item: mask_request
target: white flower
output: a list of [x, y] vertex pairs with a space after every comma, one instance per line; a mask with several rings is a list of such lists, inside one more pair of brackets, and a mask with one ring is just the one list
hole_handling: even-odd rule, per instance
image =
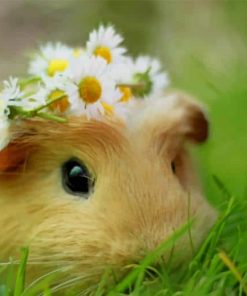
[[132, 69], [130, 70], [132, 73], [132, 79], [134, 83], [142, 83], [146, 86], [144, 88], [140, 93], [141, 96], [160, 96], [163, 94], [164, 90], [168, 85], [169, 81], [167, 73], [163, 72], [161, 72], [161, 66], [159, 60], [151, 58], [152, 57], [146, 56], [140, 56], [133, 62]]
[[29, 96], [22, 91], [21, 90], [18, 78], [16, 78], [10, 77], [9, 80], [6, 80], [3, 82], [4, 86], [3, 90], [0, 94], [0, 98], [4, 100], [7, 107], [8, 106], [15, 106], [20, 107], [25, 110], [28, 110], [34, 108], [38, 103]]
[[157, 59], [153, 59], [147, 56], [141, 56], [134, 60], [128, 56], [120, 63], [116, 65], [111, 65], [111, 74], [114, 78], [119, 86], [120, 91], [122, 92], [122, 96], [121, 101], [126, 102], [136, 97], [158, 97], [162, 95], [165, 89], [168, 84], [168, 77], [166, 73], [160, 71], [160, 63]]
[[4, 100], [5, 104], [8, 106], [17, 106], [22, 107], [24, 106], [26, 102], [24, 102], [23, 97], [24, 99], [24, 94], [21, 90], [19, 84], [18, 78], [16, 78], [10, 77], [9, 80], [5, 80], [4, 83], [3, 81], [4, 87], [1, 93], [0, 94], [0, 98]]
[[100, 57], [90, 56], [92, 57], [82, 56], [71, 62], [70, 68], [68, 69], [68, 73], [66, 73], [77, 86], [77, 91], [74, 98], [72, 98], [73, 102], [77, 102], [77, 104], [74, 104], [73, 109], [74, 114], [85, 114], [89, 118], [97, 118], [106, 112], [104, 105], [105, 103], [109, 107], [121, 98], [121, 94], [119, 90], [116, 89], [115, 81], [111, 77], [109, 71], [109, 67], [106, 61]]
[[0, 99], [0, 151], [5, 148], [8, 144], [10, 140], [9, 130], [10, 122], [7, 115], [7, 105], [5, 100], [1, 98]]
[[16, 78], [10, 77], [9, 80], [6, 80], [3, 82], [4, 86], [3, 90], [0, 94], [0, 98], [4, 100], [7, 106], [15, 106], [20, 107], [24, 110], [26, 111], [31, 110], [41, 104], [41, 102], [39, 101], [30, 94], [25, 94], [25, 92], [21, 90], [18, 78]]
[[86, 48], [89, 55], [101, 56], [103, 58], [109, 63], [116, 63], [121, 62], [121, 61], [126, 50], [125, 48], [118, 46], [122, 43], [123, 39], [119, 34], [117, 34], [112, 26], [104, 27], [105, 26], [100, 26], [98, 30], [94, 30], [94, 31], [90, 33], [88, 43], [87, 41]]
[[63, 72], [69, 65], [69, 61], [70, 59], [73, 55], [73, 49], [72, 49], [67, 46], [60, 43], [49, 43], [44, 46], [41, 47], [39, 53], [35, 55], [34, 59], [31, 61], [29, 69], [29, 74], [33, 75], [38, 76], [44, 75], [53, 76], [58, 72]]
[[[52, 111], [56, 113], [64, 113], [69, 114], [71, 110], [76, 108], [78, 104], [73, 101], [73, 97], [74, 99], [77, 92], [77, 86], [71, 82], [67, 77], [57, 73], [54, 77], [43, 77], [42, 81], [43, 85], [36, 94], [35, 97], [40, 101], [41, 105], [46, 105], [50, 101], [55, 100], [54, 103], [48, 106], [48, 110]], [[55, 101], [62, 96], [64, 97], [61, 100]]]

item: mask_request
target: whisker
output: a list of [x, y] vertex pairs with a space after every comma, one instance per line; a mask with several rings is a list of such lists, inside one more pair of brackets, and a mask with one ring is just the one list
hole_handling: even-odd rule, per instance
[[50, 277], [49, 276], [58, 272], [64, 272], [70, 269], [72, 267], [61, 267], [63, 268], [59, 268], [47, 273], [48, 274], [43, 275], [39, 277], [35, 280], [29, 285], [26, 287], [24, 291], [22, 296], [26, 295], [27, 292], [34, 286], [39, 282], [46, 278], [46, 277]]
[[89, 279], [91, 276], [91, 278], [97, 274], [88, 274], [86, 275], [78, 276], [78, 277], [70, 279], [58, 285], [53, 287], [52, 289], [51, 287], [51, 292], [56, 292], [69, 287], [73, 285], [80, 280], [85, 279]]
[[97, 285], [93, 285], [86, 289], [85, 289], [75, 296], [84, 296], [89, 295], [87, 296], [94, 295], [90, 293], [95, 292], [95, 289], [96, 291], [98, 285], [96, 284]]

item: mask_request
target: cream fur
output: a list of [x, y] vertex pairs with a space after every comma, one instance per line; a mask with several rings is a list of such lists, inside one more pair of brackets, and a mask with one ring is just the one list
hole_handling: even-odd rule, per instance
[[[0, 261], [7, 261], [10, 256], [18, 258], [20, 246], [28, 246], [30, 250], [28, 276], [30, 280], [46, 272], [60, 268], [67, 278], [81, 276], [80, 286], [89, 281], [97, 281], [108, 266], [116, 270], [120, 273], [124, 266], [140, 260], [188, 220], [188, 204], [190, 199], [190, 214], [197, 219], [192, 232], [194, 245], [198, 246], [213, 223], [216, 215], [203, 196], [185, 146], [186, 139], [198, 140], [198, 134], [193, 133], [200, 125], [201, 117], [194, 115], [203, 114], [200, 104], [177, 93], [175, 102], [169, 97], [149, 104], [142, 101], [132, 111], [128, 125], [124, 125], [114, 121], [96, 122], [89, 122], [82, 118], [71, 118], [68, 124], [63, 125], [55, 122], [29, 121], [17, 126], [13, 130], [14, 140], [12, 144], [16, 151], [20, 151], [22, 160], [9, 170], [5, 168], [0, 174], [0, 227], [1, 231], [0, 250]], [[72, 156], [75, 156], [83, 161], [96, 177], [95, 190], [88, 200], [81, 199], [65, 192], [61, 184], [61, 165]], [[183, 259], [191, 254], [189, 238], [185, 237], [177, 248]], [[171, 162], [175, 159], [177, 166], [176, 176], [171, 169]]]

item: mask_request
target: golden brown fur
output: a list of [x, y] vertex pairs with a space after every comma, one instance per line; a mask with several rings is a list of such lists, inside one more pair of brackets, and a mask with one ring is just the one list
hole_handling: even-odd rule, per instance
[[[67, 124], [36, 120], [26, 121], [13, 128], [13, 142], [0, 156], [0, 227], [1, 231], [0, 250], [0, 261], [7, 261], [10, 256], [18, 258], [20, 246], [28, 246], [30, 251], [28, 276], [35, 277], [52, 270], [60, 269], [71, 278], [78, 276], [83, 280], [97, 280], [107, 266], [120, 270], [126, 265], [137, 262], [169, 236], [189, 219], [188, 212], [196, 219], [192, 233], [194, 246], [198, 246], [215, 219], [215, 213], [203, 197], [189, 157], [187, 153], [186, 141], [203, 142], [207, 136], [207, 122], [200, 105], [192, 100], [180, 94], [174, 94], [164, 99], [146, 103], [142, 101], [134, 106], [127, 125], [105, 119], [105, 122], [89, 121], [83, 118], [71, 118]], [[67, 193], [63, 189], [61, 178], [61, 165], [72, 156], [82, 160], [96, 178], [95, 189], [89, 199], [85, 200]], [[189, 239], [186, 235], [183, 242], [183, 258], [191, 254]], [[171, 163], [174, 159], [176, 163], [176, 175], [171, 168]], [[14, 150], [17, 156], [13, 162], [12, 155]]]

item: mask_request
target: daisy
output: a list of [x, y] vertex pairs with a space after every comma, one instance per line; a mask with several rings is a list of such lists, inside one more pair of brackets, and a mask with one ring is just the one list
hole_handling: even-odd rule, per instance
[[7, 105], [8, 106], [14, 106], [19, 107], [23, 110], [28, 111], [33, 109], [41, 105], [42, 101], [39, 100], [39, 98], [34, 98], [34, 97], [31, 93], [27, 94], [23, 91], [21, 90], [18, 78], [16, 78], [10, 77], [9, 80], [5, 80], [3, 83], [4, 87], [1, 93], [0, 92], [1, 99], [3, 99]]
[[[77, 91], [77, 87], [66, 77], [60, 74], [57, 74], [53, 77], [48, 77], [46, 76], [42, 78], [43, 85], [39, 90], [34, 97], [38, 99], [41, 105], [45, 105], [50, 102], [54, 100], [54, 103], [50, 104], [48, 107], [49, 110], [56, 113], [69, 113], [74, 104], [72, 98], [74, 98]], [[63, 97], [59, 100], [56, 100], [61, 97]]]
[[0, 96], [0, 136], [0, 151], [5, 148], [8, 144], [10, 140], [9, 129], [10, 124], [10, 120], [8, 118], [8, 113], [7, 102]]
[[117, 34], [112, 26], [104, 27], [105, 26], [100, 26], [98, 30], [95, 30], [89, 34], [89, 39], [86, 45], [86, 49], [88, 54], [91, 55], [99, 56], [103, 58], [108, 62], [106, 63], [118, 63], [122, 59], [124, 54], [126, 51], [126, 49], [118, 46], [122, 43], [123, 39], [119, 34]]
[[92, 57], [82, 56], [71, 62], [70, 68], [68, 70], [68, 75], [71, 79], [77, 86], [77, 91], [74, 97], [71, 99], [78, 104], [74, 104], [73, 109], [74, 113], [79, 115], [84, 114], [89, 118], [97, 118], [101, 115], [106, 113], [105, 111], [104, 104], [111, 106], [114, 102], [120, 100], [121, 94], [117, 89], [114, 81], [111, 77], [109, 71], [109, 67], [106, 61], [100, 57], [90, 56]]
[[24, 110], [30, 110], [38, 106], [40, 103], [30, 96], [30, 94], [27, 94], [21, 90], [18, 78], [16, 78], [10, 77], [9, 80], [5, 80], [4, 83], [3, 81], [4, 87], [0, 95], [2, 100], [4, 100], [7, 106], [16, 106], [21, 108]]
[[[152, 58], [148, 56], [139, 56], [134, 62], [131, 69], [132, 75], [132, 81], [137, 84], [137, 88], [135, 90], [135, 95], [141, 97], [149, 95], [152, 96], [160, 96], [163, 94], [164, 90], [168, 85], [169, 81], [167, 73], [161, 71], [161, 66], [159, 60]], [[143, 86], [138, 89], [138, 84], [143, 84]]]
[[16, 78], [10, 77], [9, 80], [5, 80], [4, 83], [3, 81], [4, 87], [0, 95], [2, 100], [6, 103], [7, 106], [11, 106], [16, 105], [14, 106], [24, 107], [25, 103], [23, 99], [24, 95], [25, 94], [21, 91], [19, 83], [18, 78]]
[[72, 49], [67, 46], [60, 43], [54, 43], [56, 44], [49, 43], [40, 48], [40, 52], [36, 55], [32, 61], [31, 61], [29, 69], [29, 74], [37, 76], [45, 75], [52, 76], [59, 72], [63, 72], [69, 65], [69, 60], [73, 54], [73, 49]]

